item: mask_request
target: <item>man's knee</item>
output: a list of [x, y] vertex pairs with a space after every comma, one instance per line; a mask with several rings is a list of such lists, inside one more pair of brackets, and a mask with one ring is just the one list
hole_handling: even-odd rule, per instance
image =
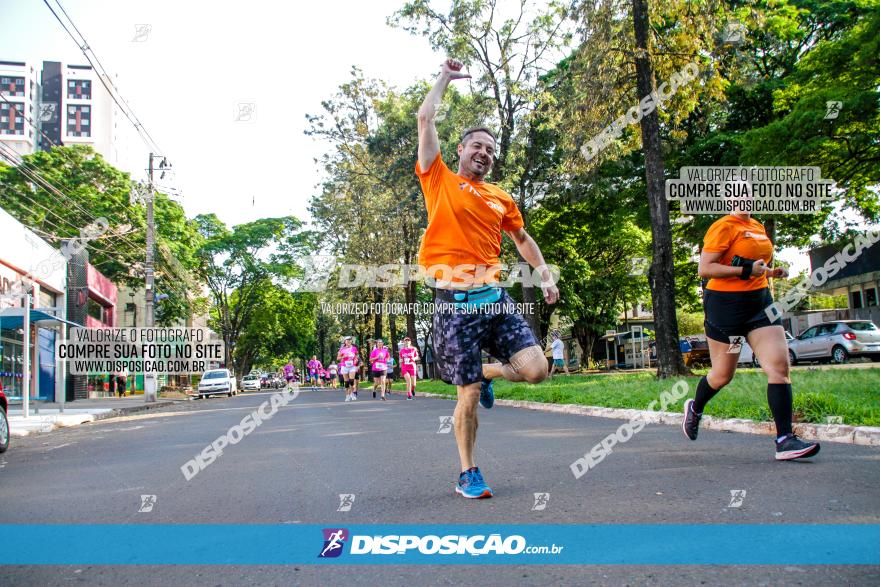
[[549, 372], [547, 362], [539, 346], [532, 346], [518, 352], [511, 357], [509, 364], [510, 368], [512, 369], [528, 383], [538, 383], [547, 378]]
[[536, 384], [545, 380], [549, 374], [545, 364], [534, 363], [527, 366], [520, 370], [521, 373], [527, 383]]
[[456, 409], [471, 410], [475, 410], [479, 399], [480, 391], [479, 383], [475, 385], [463, 386], [457, 386], [457, 404]]

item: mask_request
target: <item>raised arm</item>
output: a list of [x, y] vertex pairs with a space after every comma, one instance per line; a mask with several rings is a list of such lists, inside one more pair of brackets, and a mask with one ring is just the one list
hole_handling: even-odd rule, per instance
[[461, 71], [463, 64], [455, 59], [449, 59], [443, 63], [440, 74], [422, 104], [418, 112], [418, 130], [419, 140], [418, 155], [419, 165], [422, 171], [427, 170], [436, 158], [440, 151], [439, 139], [434, 120], [442, 103], [442, 99], [450, 81], [456, 79], [469, 78], [470, 75]]

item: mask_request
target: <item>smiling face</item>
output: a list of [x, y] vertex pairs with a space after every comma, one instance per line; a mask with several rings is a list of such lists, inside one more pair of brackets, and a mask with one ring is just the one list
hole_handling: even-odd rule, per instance
[[459, 175], [481, 181], [490, 171], [494, 161], [496, 145], [492, 135], [484, 131], [475, 131], [465, 136], [463, 142], [459, 144], [457, 149], [459, 157]]

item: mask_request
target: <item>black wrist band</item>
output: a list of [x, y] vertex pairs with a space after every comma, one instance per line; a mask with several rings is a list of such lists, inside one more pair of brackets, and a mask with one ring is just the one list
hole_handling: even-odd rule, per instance
[[743, 270], [739, 278], [743, 280], [749, 280], [751, 275], [754, 261], [748, 260], [749, 261], [744, 260], [743, 265], [742, 263]]

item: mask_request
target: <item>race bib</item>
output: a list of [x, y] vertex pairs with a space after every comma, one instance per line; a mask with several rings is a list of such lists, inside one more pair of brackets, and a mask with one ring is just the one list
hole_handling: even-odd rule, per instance
[[387, 369], [386, 363], [382, 362], [377, 362], [375, 363], [374, 364], [374, 370], [378, 371]]
[[404, 357], [403, 360], [403, 364], [410, 365], [408, 364], [412, 364], [413, 360], [409, 357]]
[[344, 361], [345, 366], [348, 367], [352, 367], [353, 365], [353, 360], [349, 359], [348, 359]]

